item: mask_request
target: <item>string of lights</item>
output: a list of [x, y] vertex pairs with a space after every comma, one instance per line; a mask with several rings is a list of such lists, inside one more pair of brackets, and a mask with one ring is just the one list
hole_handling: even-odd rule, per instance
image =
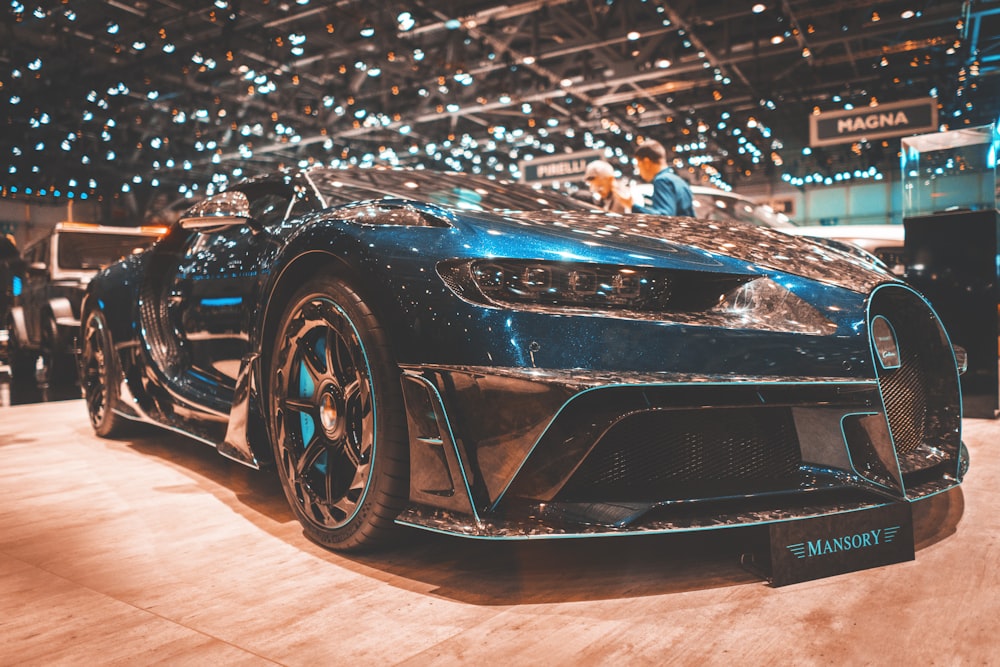
[[113, 0], [40, 3], [8, 2], [0, 82], [4, 124], [0, 196], [54, 199], [115, 198], [166, 190], [187, 198], [211, 194], [244, 177], [286, 166], [383, 165], [446, 169], [520, 179], [522, 161], [597, 149], [627, 172], [635, 143], [650, 136], [676, 148], [675, 165], [693, 180], [727, 189], [772, 178], [800, 187], [828, 185], [859, 178], [883, 178], [896, 162], [896, 142], [860, 141], [811, 151], [806, 129], [809, 115], [923, 96], [937, 99], [942, 128], [990, 122], [997, 116], [995, 59], [988, 59], [991, 12], [976, 12], [978, 3], [944, 2], [917, 8], [909, 2], [783, 2], [748, 6], [727, 0], [685, 15], [657, 0], [556, 0], [517, 3], [471, 2], [453, 16], [429, 1], [379, 4], [217, 0], [191, 9], [156, 0], [130, 5]]

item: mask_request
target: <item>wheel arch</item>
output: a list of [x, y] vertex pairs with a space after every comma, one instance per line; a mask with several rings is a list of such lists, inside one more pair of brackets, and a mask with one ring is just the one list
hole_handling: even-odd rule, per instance
[[56, 347], [54, 351], [60, 353], [72, 351], [73, 341], [77, 334], [82, 321], [74, 315], [71, 301], [65, 297], [55, 297], [49, 299], [42, 312], [41, 327], [47, 327], [49, 318], [55, 327], [53, 333], [55, 337], [54, 343]]
[[101, 271], [91, 282], [82, 298], [80, 308], [80, 318], [81, 324], [88, 309], [98, 309], [104, 312], [113, 340], [117, 343], [133, 340], [136, 335], [136, 328], [133, 324], [138, 321], [139, 301], [139, 288], [145, 277], [141, 266], [136, 262], [140, 255], [135, 255], [124, 262], [110, 266]]
[[69, 299], [65, 297], [55, 297], [48, 300], [47, 307], [47, 312], [51, 314], [58, 324], [62, 325], [64, 321], [75, 320], [71, 303]]

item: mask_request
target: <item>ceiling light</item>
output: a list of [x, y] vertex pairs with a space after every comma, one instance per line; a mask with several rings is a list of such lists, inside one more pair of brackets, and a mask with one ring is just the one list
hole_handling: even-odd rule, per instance
[[903, 11], [900, 16], [904, 19], [909, 19], [914, 17], [916, 13], [912, 10], [907, 9]]
[[770, 40], [772, 44], [776, 45], [781, 44], [784, 40], [784, 36], [780, 35], [774, 35]]
[[755, 3], [752, 8], [752, 13], [759, 14], [765, 11], [767, 9], [763, 3]]
[[416, 23], [411, 13], [404, 11], [397, 16], [397, 23], [400, 30], [405, 32], [414, 28]]
[[641, 36], [639, 32], [635, 31], [630, 31], [627, 35], [627, 39], [631, 41], [635, 41], [639, 39]]

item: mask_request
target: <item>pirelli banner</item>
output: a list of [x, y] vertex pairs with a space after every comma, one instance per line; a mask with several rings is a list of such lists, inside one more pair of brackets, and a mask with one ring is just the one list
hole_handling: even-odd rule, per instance
[[810, 116], [810, 145], [814, 147], [847, 143], [862, 140], [869, 140], [923, 133], [936, 132], [938, 125], [938, 112], [937, 101], [934, 97], [835, 112], [828, 112]]
[[578, 181], [582, 183], [586, 167], [589, 162], [603, 157], [603, 152], [599, 150], [593, 150], [578, 153], [544, 157], [531, 160], [523, 160], [518, 163], [522, 175], [521, 182], [536, 184], [540, 183], [544, 184], [556, 181]]

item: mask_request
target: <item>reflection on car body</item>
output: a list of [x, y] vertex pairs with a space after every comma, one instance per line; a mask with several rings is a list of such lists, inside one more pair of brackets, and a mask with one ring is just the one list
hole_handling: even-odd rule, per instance
[[[927, 301], [883, 268], [825, 244], [740, 222], [608, 214], [557, 194], [478, 177], [421, 171], [316, 169], [284, 172], [241, 184], [194, 207], [152, 248], [106, 269], [91, 281], [83, 308], [80, 363], [89, 416], [97, 433], [110, 436], [137, 419], [190, 435], [249, 467], [275, 467], [291, 507], [310, 538], [335, 549], [369, 548], [399, 535], [398, 524], [480, 538], [564, 537], [717, 528], [839, 513], [899, 501], [916, 501], [959, 484], [966, 470], [955, 354]], [[891, 331], [900, 363], [886, 364], [870, 330]]]
[[906, 267], [904, 248], [904, 226], [896, 224], [872, 225], [802, 225], [794, 223], [787, 215], [774, 211], [769, 205], [757, 203], [746, 197], [713, 188], [693, 186], [695, 217], [706, 219], [734, 219], [754, 224], [780, 229], [790, 234], [830, 240], [855, 246], [874, 256], [898, 275], [902, 275]]

